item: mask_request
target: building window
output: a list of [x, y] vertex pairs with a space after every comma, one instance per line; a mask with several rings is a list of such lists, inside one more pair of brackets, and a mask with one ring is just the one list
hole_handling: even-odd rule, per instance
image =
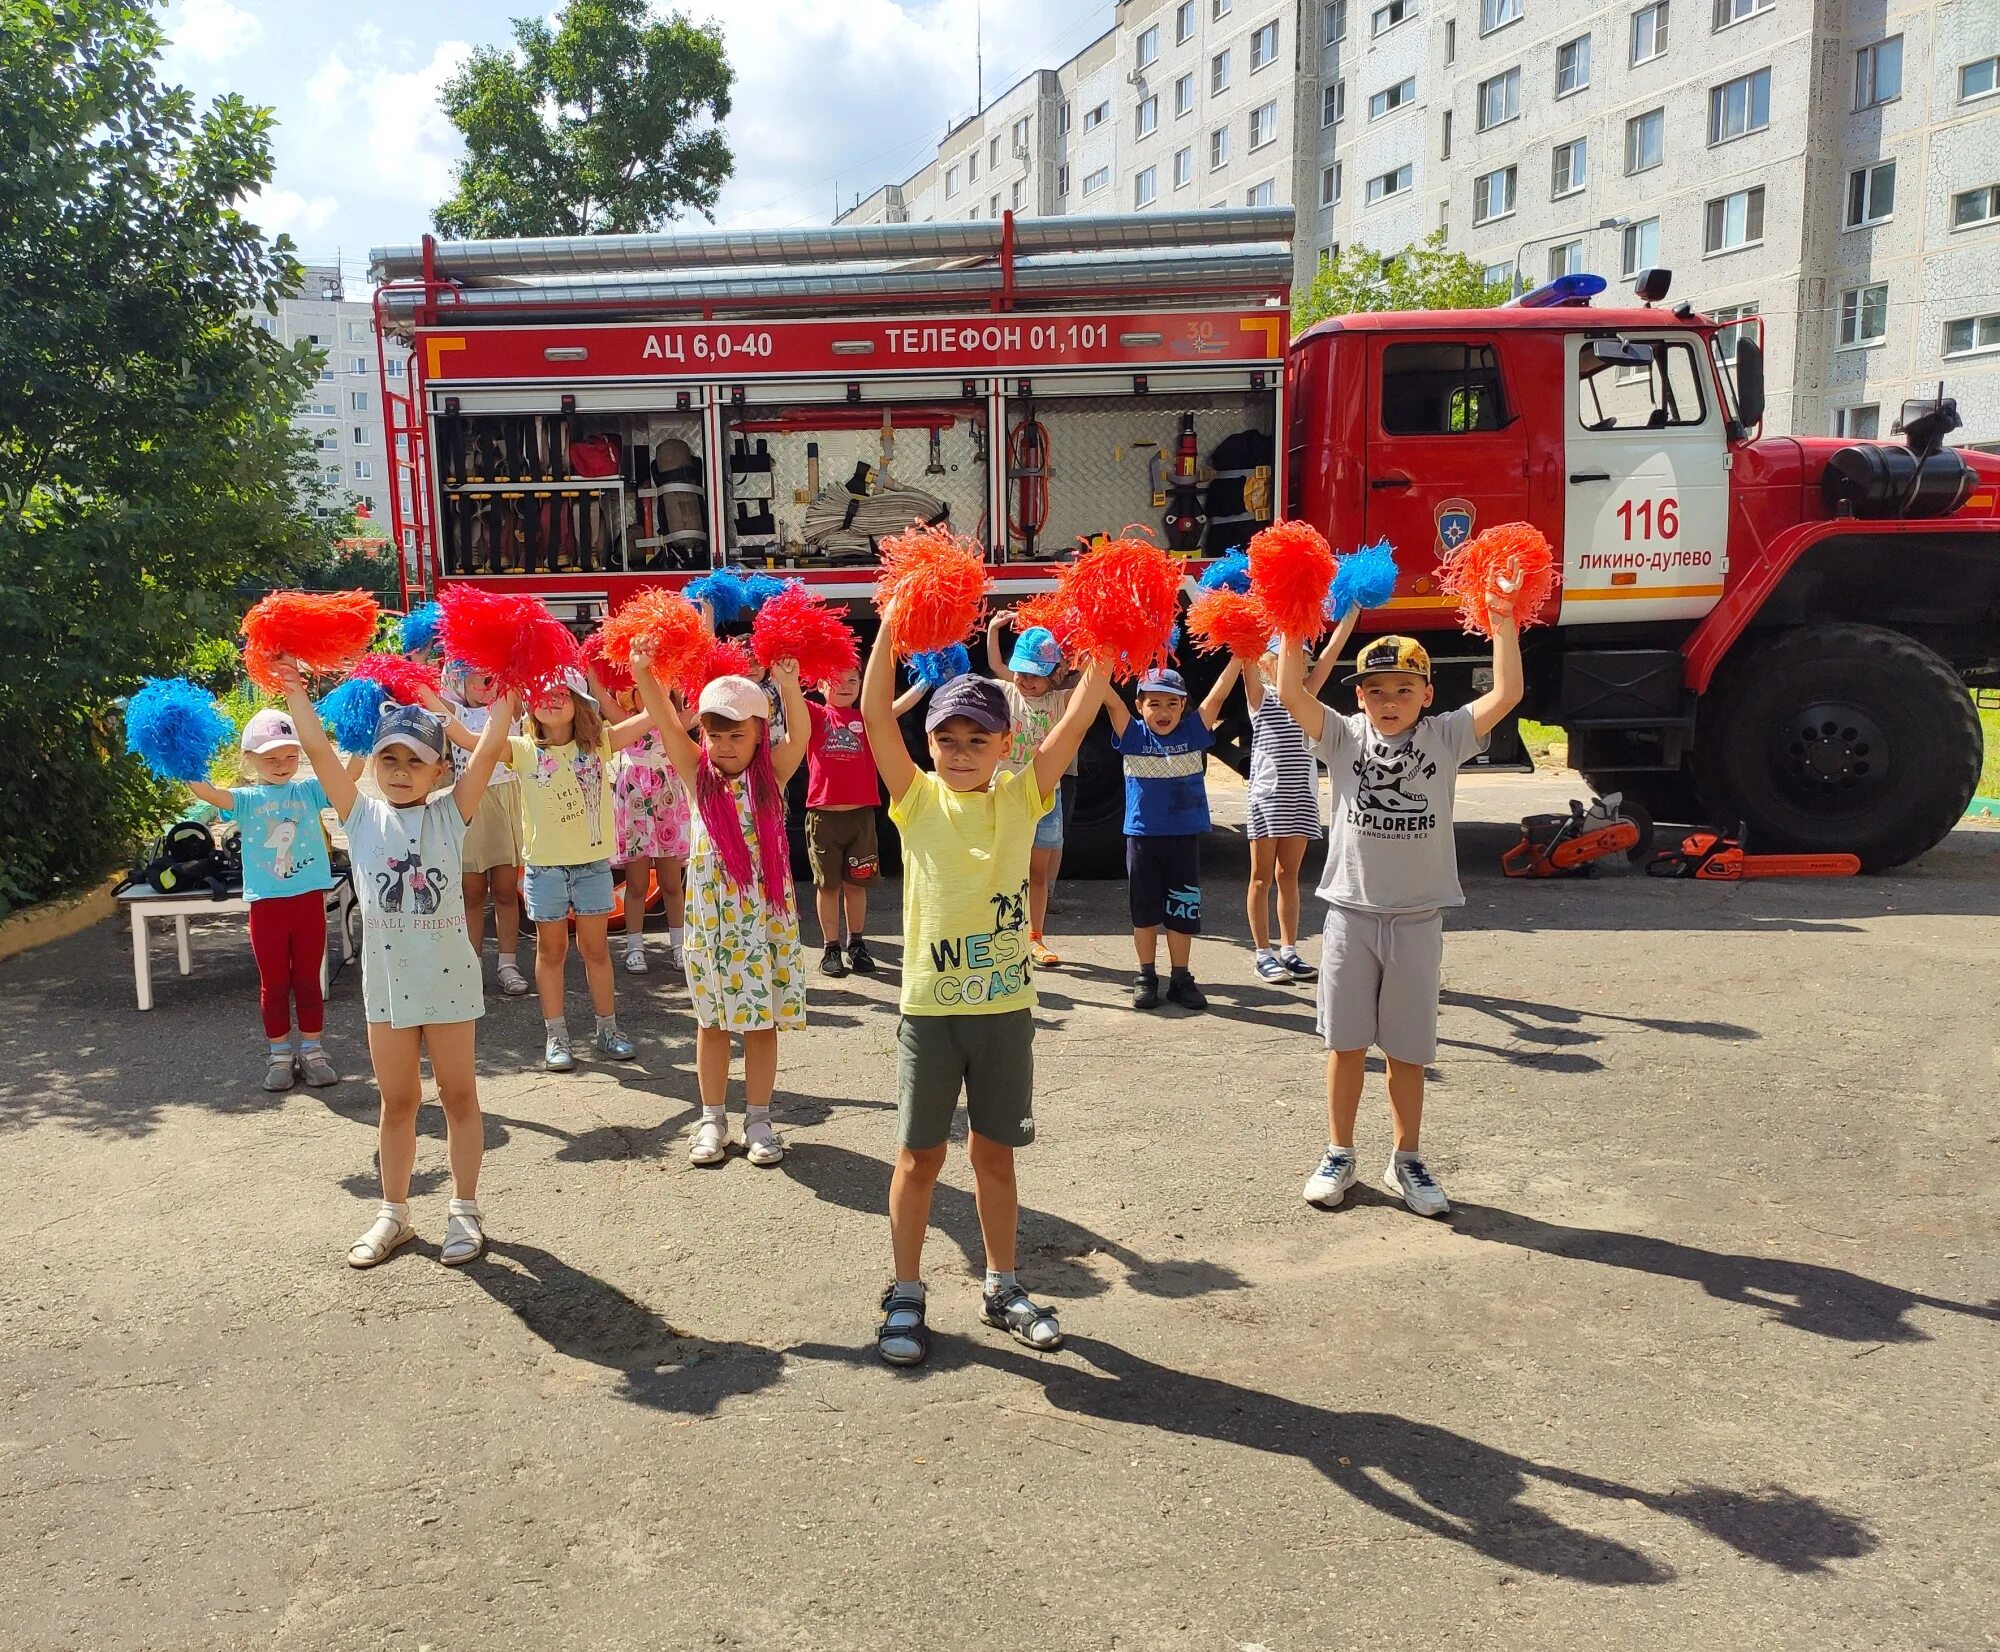
[[1224, 127], [1212, 130], [1210, 140], [1210, 165], [1212, 170], [1222, 168], [1229, 161], [1229, 129]]
[[1861, 110], [1880, 105], [1900, 96], [1902, 79], [1902, 36], [1895, 36], [1857, 51], [1855, 108]]
[[1834, 409], [1832, 430], [1833, 436], [1853, 440], [1876, 440], [1879, 436], [1879, 405], [1874, 403]]
[[329, 486], [338, 486], [342, 480], [342, 474], [338, 468], [329, 468], [322, 471], [323, 482]]
[[352, 426], [352, 445], [359, 447], [372, 445], [368, 426]]
[[1136, 66], [1142, 70], [1153, 64], [1158, 59], [1159, 43], [1159, 31], [1156, 24], [1143, 29], [1136, 37]]
[[1192, 149], [1190, 145], [1175, 151], [1172, 161], [1173, 186], [1177, 189], [1188, 186], [1192, 180], [1193, 172]]
[[1880, 342], [1886, 337], [1887, 287], [1885, 283], [1844, 290], [1841, 295], [1838, 340], [1841, 347], [1858, 347]]
[[1371, 37], [1378, 37], [1412, 17], [1416, 12], [1416, 0], [1388, 0], [1387, 4], [1377, 7], [1371, 15]]
[[1709, 104], [1709, 142], [1711, 147], [1768, 128], [1771, 72], [1767, 68], [1711, 88]]
[[1966, 101], [1991, 95], [2000, 88], [2000, 55], [1993, 55], [1961, 66], [1958, 75], [1960, 101]]
[[1212, 56], [1210, 67], [1210, 84], [1211, 96], [1226, 91], [1230, 83], [1231, 61], [1231, 54], [1229, 50], [1225, 50]]
[[369, 323], [358, 321], [348, 321], [345, 325], [345, 336], [349, 342], [364, 342], [371, 336], [371, 328]]
[[1085, 196], [1093, 194], [1107, 186], [1110, 180], [1110, 168], [1100, 167], [1087, 174], [1083, 180], [1082, 191]]
[[1175, 40], [1177, 45], [1183, 45], [1193, 38], [1196, 25], [1196, 15], [1195, 0], [1183, 0], [1176, 10], [1175, 25]]
[[1771, 8], [1775, 0], [1715, 0], [1713, 28], [1718, 31]]
[[1323, 45], [1335, 45], [1346, 38], [1348, 24], [1348, 0], [1330, 0], [1323, 6], [1322, 29]]
[[349, 358], [348, 370], [351, 375], [366, 375], [372, 370], [367, 359], [362, 356], [353, 356]]
[[1480, 28], [1483, 35], [1510, 24], [1520, 21], [1523, 15], [1523, 0], [1481, 0], [1480, 15]]
[[1505, 286], [1512, 293], [1516, 274], [1515, 266], [1510, 262], [1502, 262], [1486, 266], [1482, 270], [1482, 282], [1488, 286]]
[[1369, 120], [1376, 120], [1406, 105], [1414, 102], [1416, 97], [1416, 82], [1414, 77], [1410, 77], [1370, 96], [1369, 103]]
[[1251, 37], [1250, 52], [1251, 71], [1255, 73], [1275, 61], [1278, 55], [1279, 33], [1279, 24], [1274, 20], [1254, 31]]
[[966, 155], [967, 183], [978, 180], [979, 175], [979, 157], [978, 152], [975, 148]]
[[1518, 118], [1520, 113], [1520, 70], [1517, 66], [1481, 83], [1478, 89], [1478, 129], [1484, 131]]
[[1135, 128], [1137, 137], [1142, 138], [1149, 136], [1157, 129], [1158, 119], [1158, 99], [1156, 94], [1145, 98], [1138, 103], [1135, 114]]
[[1407, 164], [1368, 180], [1365, 190], [1366, 203], [1372, 205], [1390, 197], [1408, 191], [1413, 185], [1413, 166]]
[[1845, 223], [1845, 228], [1852, 229], [1882, 222], [1891, 216], [1894, 209], [1896, 174], [1896, 162], [1891, 160], [1869, 168], [1857, 169], [1849, 174]]
[[1211, 0], [1211, 20], [1220, 20], [1225, 17], [1231, 12], [1233, 5], [1233, 0]]
[[2000, 219], [2000, 185], [1990, 185], [1954, 194], [1952, 201], [1952, 226], [1953, 230], [1991, 223]]
[[318, 372], [318, 381], [322, 383], [331, 383], [335, 377], [333, 370], [329, 367], [322, 366]]
[[1194, 76], [1191, 72], [1177, 78], [1173, 86], [1174, 112], [1176, 118], [1187, 116], [1193, 111], [1195, 104]]
[[1345, 118], [1345, 79], [1324, 87], [1322, 93], [1322, 127], [1331, 127]]
[[1660, 227], [1658, 218], [1650, 218], [1625, 227], [1622, 233], [1622, 259], [1621, 274], [1626, 280], [1635, 277], [1640, 271], [1656, 264], [1659, 257]]
[[1706, 205], [1704, 247], [1707, 254], [1723, 253], [1762, 243], [1765, 188], [1759, 186], [1708, 201]]
[[1071, 103], [1067, 98], [1059, 103], [1057, 113], [1057, 134], [1059, 138], [1067, 136], [1071, 128], [1072, 112]]
[[[1383, 373], [1380, 402], [1382, 429], [1388, 435], [1439, 435], [1501, 429], [1510, 419], [1495, 351], [1491, 346], [1444, 343], [1397, 343], [1383, 350]], [[1502, 281], [1510, 278], [1511, 266], [1499, 266]]]
[[1513, 214], [1516, 203], [1517, 167], [1510, 166], [1476, 177], [1474, 185], [1474, 224], [1482, 224]]
[[1635, 13], [1632, 18], [1630, 61], [1635, 66], [1652, 60], [1664, 54], [1667, 43], [1668, 8], [1664, 0], [1658, 0], [1655, 4], [1647, 5]]
[[1558, 199], [1581, 191], [1587, 185], [1587, 139], [1580, 138], [1554, 148], [1552, 160], [1551, 199]]
[[1579, 239], [1550, 247], [1548, 255], [1548, 274], [1551, 281], [1566, 275], [1583, 273], [1583, 243]]
[[1247, 190], [1246, 195], [1246, 205], [1253, 208], [1271, 206], [1274, 199], [1274, 186], [1272, 180], [1267, 179]]
[[1449, 159], [1451, 155], [1453, 132], [1453, 111], [1447, 108], [1442, 111], [1441, 124], [1441, 158]]
[[2000, 312], [1947, 321], [1944, 331], [1944, 355], [1954, 356], [2000, 349]]
[[365, 391], [350, 391], [349, 396], [350, 411], [357, 412], [369, 412], [370, 402], [369, 392]]
[[391, 358], [386, 365], [388, 378], [393, 380], [400, 379], [404, 376], [404, 362], [399, 359]]
[[1560, 45], [1557, 51], [1557, 79], [1556, 94], [1558, 98], [1569, 96], [1587, 87], [1590, 82], [1590, 36], [1586, 35]]
[[1083, 122], [1083, 130], [1087, 132], [1102, 124], [1108, 119], [1110, 106], [1107, 100], [1086, 111]]
[[1262, 105], [1251, 112], [1249, 119], [1249, 146], [1253, 152], [1276, 141], [1278, 126], [1277, 102], [1273, 100]]
[[960, 168], [956, 165], [948, 167], [945, 177], [945, 194], [948, 199], [955, 196], [960, 186]]
[[997, 171], [1001, 163], [1001, 154], [1000, 150], [1001, 142], [1000, 136], [996, 134], [991, 139], [989, 145], [989, 171]]
[[1067, 197], [1070, 191], [1071, 175], [1070, 168], [1067, 162], [1059, 165], [1057, 172], [1056, 192], [1059, 197]]
[[1030, 147], [1031, 127], [1031, 117], [1023, 117], [1015, 121], [1012, 132], [1012, 147], [1017, 155], [1025, 156]]
[[1011, 187], [1010, 207], [1018, 213], [1023, 206], [1024, 196], [1024, 181], [1016, 179]]
[[1760, 314], [1760, 304], [1752, 302], [1733, 306], [1718, 307], [1711, 312], [1711, 319], [1720, 324], [1713, 340], [1715, 348], [1726, 363], [1733, 363], [1736, 344], [1740, 339], [1751, 336], [1754, 330], [1745, 324], [1746, 319]]
[[1652, 110], [1626, 121], [1625, 170], [1628, 176], [1660, 166], [1663, 158], [1664, 108]]
[[372, 462], [365, 459], [358, 459], [353, 461], [352, 468], [354, 479], [364, 481], [372, 479]]
[[1342, 163], [1336, 162], [1330, 165], [1322, 167], [1320, 175], [1320, 206], [1325, 207], [1337, 204], [1341, 195], [1342, 171]]
[[1134, 209], [1147, 207], [1153, 204], [1157, 197], [1157, 171], [1155, 167], [1149, 166], [1138, 173], [1134, 180]]
[[989, 218], [996, 220], [1000, 217], [1000, 197], [996, 194], [990, 197], [988, 205], [988, 214]]

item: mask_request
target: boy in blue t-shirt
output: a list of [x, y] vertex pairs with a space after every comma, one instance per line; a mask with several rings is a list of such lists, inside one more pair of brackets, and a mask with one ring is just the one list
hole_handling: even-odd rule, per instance
[[1138, 683], [1135, 715], [1108, 689], [1104, 700], [1124, 766], [1129, 903], [1139, 972], [1132, 991], [1135, 1009], [1157, 1008], [1162, 996], [1156, 967], [1158, 936], [1165, 929], [1171, 970], [1165, 997], [1186, 1009], [1203, 1010], [1207, 1004], [1189, 969], [1193, 936], [1199, 932], [1201, 905], [1199, 843], [1211, 826], [1204, 777], [1206, 753], [1213, 744], [1212, 730], [1232, 683], [1227, 675], [1190, 718], [1185, 680], [1175, 669], [1149, 671]]

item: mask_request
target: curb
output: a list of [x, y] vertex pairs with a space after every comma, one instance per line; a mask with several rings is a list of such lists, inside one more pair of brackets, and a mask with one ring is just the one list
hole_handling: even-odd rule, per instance
[[114, 873], [92, 890], [36, 904], [0, 920], [0, 961], [69, 937], [112, 917], [117, 907], [112, 891], [120, 879]]
[[1974, 797], [1968, 807], [1965, 818], [1971, 819], [1988, 818], [2000, 818], [2000, 799], [1984, 797]]

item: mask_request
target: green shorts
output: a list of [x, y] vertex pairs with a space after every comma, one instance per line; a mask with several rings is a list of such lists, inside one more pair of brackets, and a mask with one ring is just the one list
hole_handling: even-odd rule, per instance
[[1014, 1147], [1029, 1145], [1035, 1137], [1032, 1109], [1034, 1024], [1032, 1011], [1026, 1008], [997, 1014], [975, 1015], [903, 1016], [897, 1029], [899, 1145], [920, 1151], [945, 1146], [962, 1089], [972, 1132], [1000, 1145]]

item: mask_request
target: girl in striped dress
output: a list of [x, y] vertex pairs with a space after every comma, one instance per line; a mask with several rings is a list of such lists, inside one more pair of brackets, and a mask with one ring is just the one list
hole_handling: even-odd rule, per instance
[[[1276, 693], [1276, 638], [1271, 648], [1261, 660], [1242, 662], [1241, 673], [1251, 726], [1251, 757], [1248, 786], [1248, 834], [1251, 856], [1247, 901], [1248, 919], [1256, 949], [1254, 968], [1266, 982], [1313, 981], [1318, 973], [1297, 951], [1300, 910], [1300, 871], [1310, 844], [1322, 836], [1317, 763], [1299, 727]], [[1332, 670], [1337, 655], [1329, 645], [1312, 664], [1306, 683], [1316, 695]], [[1270, 944], [1270, 908], [1274, 885], [1280, 945], [1274, 952]]]

